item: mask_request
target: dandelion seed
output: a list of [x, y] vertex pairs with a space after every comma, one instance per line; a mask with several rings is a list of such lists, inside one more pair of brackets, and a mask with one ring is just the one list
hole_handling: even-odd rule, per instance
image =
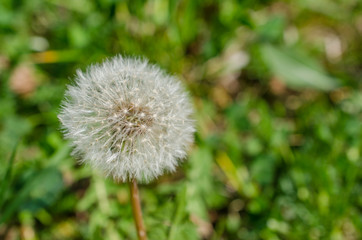
[[135, 58], [124, 58], [119, 56], [96, 65], [92, 65], [85, 72], [77, 71], [74, 84], [69, 86], [59, 116], [66, 138], [70, 139], [74, 147], [73, 155], [80, 156], [82, 162], [87, 163], [103, 172], [118, 181], [136, 180], [140, 182], [147, 182], [156, 178], [165, 172], [172, 172], [182, 159], [186, 156], [186, 152], [193, 141], [194, 123], [191, 117], [193, 112], [189, 97], [177, 79], [168, 75], [157, 66], [148, 64], [147, 60], [142, 60]]

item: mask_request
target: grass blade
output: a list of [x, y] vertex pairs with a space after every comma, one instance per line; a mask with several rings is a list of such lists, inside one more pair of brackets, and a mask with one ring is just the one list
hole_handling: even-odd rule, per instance
[[2, 207], [5, 201], [6, 197], [6, 193], [8, 188], [10, 184], [11, 178], [11, 174], [15, 157], [18, 144], [19, 143], [16, 143], [13, 150], [7, 165], [3, 179], [1, 179], [0, 184], [0, 209], [2, 209]]

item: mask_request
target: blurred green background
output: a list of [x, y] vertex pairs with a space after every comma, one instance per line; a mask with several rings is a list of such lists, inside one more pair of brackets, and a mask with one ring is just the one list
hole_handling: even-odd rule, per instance
[[84, 69], [90, 64], [118, 54], [146, 57], [169, 72], [180, 77], [192, 95], [196, 111], [197, 127], [196, 142], [188, 158], [175, 174], [167, 175], [148, 185], [140, 185], [146, 226], [150, 240], [237, 239], [309, 239], [356, 240], [362, 238], [362, 177], [361, 166], [362, 144], [362, 2], [358, 0], [298, 0], [294, 1], [262, 0], [253, 1], [220, 0], [150, 1], [84, 0], [0, 0], [0, 239], [8, 240], [59, 239], [136, 239], [127, 184], [117, 184], [104, 178], [86, 166], [79, 166], [70, 155], [71, 149], [61, 136], [57, 115], [66, 85], [71, 82], [77, 68]]

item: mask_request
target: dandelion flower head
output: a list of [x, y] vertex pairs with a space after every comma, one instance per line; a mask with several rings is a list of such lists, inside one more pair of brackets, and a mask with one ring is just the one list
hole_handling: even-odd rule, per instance
[[194, 122], [191, 117], [193, 112], [189, 97], [178, 79], [167, 74], [157, 66], [149, 64], [147, 60], [117, 56], [100, 64], [90, 66], [85, 72], [78, 70], [73, 85], [68, 86], [59, 116], [66, 138], [70, 139], [74, 147], [73, 155], [80, 157], [81, 161], [86, 163], [119, 181], [127, 181], [133, 179], [143, 182], [151, 181], [165, 172], [173, 172], [178, 165], [181, 159], [185, 158], [187, 150], [193, 142]]

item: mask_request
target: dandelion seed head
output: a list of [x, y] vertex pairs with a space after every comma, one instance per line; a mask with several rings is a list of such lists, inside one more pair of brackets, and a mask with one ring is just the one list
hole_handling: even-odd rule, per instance
[[65, 96], [59, 116], [66, 138], [70, 139], [74, 147], [73, 155], [80, 156], [81, 161], [87, 163], [96, 168], [118, 181], [127, 181], [131, 179], [136, 179], [141, 182], [147, 182], [156, 178], [165, 172], [173, 172], [185, 155], [193, 140], [194, 122], [191, 116], [193, 112], [189, 97], [177, 78], [168, 75], [158, 67], [150, 64], [145, 60], [118, 56], [99, 64], [90, 66], [85, 72], [78, 70], [76, 75], [74, 84], [69, 86]]

